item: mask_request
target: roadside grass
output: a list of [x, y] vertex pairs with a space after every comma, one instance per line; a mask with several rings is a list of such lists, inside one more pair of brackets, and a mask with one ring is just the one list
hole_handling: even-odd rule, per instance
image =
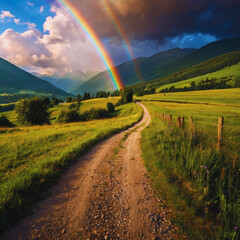
[[[173, 215], [177, 224], [187, 235], [189, 239], [239, 239], [240, 215], [240, 198], [239, 194], [240, 184], [240, 108], [235, 106], [240, 103], [233, 97], [232, 102], [234, 106], [229, 106], [221, 99], [214, 100], [210, 95], [207, 100], [206, 92], [203, 94], [205, 98], [199, 93], [195, 97], [193, 92], [189, 92], [185, 97], [181, 96], [181, 101], [186, 102], [200, 97], [200, 104], [203, 99], [210, 105], [197, 104], [154, 102], [147, 101], [143, 102], [149, 111], [152, 117], [152, 121], [149, 127], [142, 132], [142, 136], [141, 145], [146, 167], [150, 171], [151, 177], [156, 193], [160, 198], [164, 198], [166, 203], [174, 209]], [[217, 123], [219, 115], [225, 118], [223, 142], [224, 144], [221, 151], [217, 150]], [[162, 113], [173, 114], [173, 123], [170, 124], [160, 119]], [[179, 116], [185, 117], [185, 128], [183, 130], [176, 126], [176, 118]], [[194, 137], [192, 137], [189, 120], [189, 116], [193, 116], [196, 131]], [[221, 103], [221, 106], [211, 105], [211, 102]]]
[[[23, 215], [30, 212], [34, 202], [38, 201], [41, 197], [42, 191], [57, 181], [57, 177], [73, 162], [81, 155], [91, 148], [95, 144], [112, 135], [133, 125], [141, 119], [142, 115], [142, 108], [138, 105], [133, 103], [117, 107], [118, 115], [115, 117], [107, 119], [67, 124], [58, 124], [42, 126], [25, 127], [5, 128], [0, 129], [0, 200], [0, 230], [4, 230], [7, 224], [13, 223]], [[98, 99], [90, 103], [98, 108], [99, 104]], [[89, 107], [85, 102], [84, 104], [85, 110]], [[106, 102], [102, 100], [101, 104], [105, 106]]]
[[240, 88], [234, 88], [234, 89], [212, 90], [196, 91], [186, 92], [164, 93], [159, 94], [147, 95], [140, 97], [136, 97], [137, 100], [155, 101], [174, 102], [193, 103], [210, 104], [229, 105], [233, 105], [239, 107], [240, 105]]
[[176, 88], [190, 87], [191, 82], [195, 82], [196, 85], [202, 81], [202, 80], [206, 80], [208, 78], [209, 80], [214, 78], [216, 81], [220, 81], [224, 79], [224, 80], [228, 80], [228, 85], [234, 86], [234, 81], [233, 81], [236, 77], [240, 77], [240, 63], [237, 64], [233, 65], [212, 73], [210, 73], [196, 77], [186, 80], [174, 83], [168, 84], [167, 84], [156, 89], [157, 93], [158, 92], [163, 89], [172, 87], [173, 85]]

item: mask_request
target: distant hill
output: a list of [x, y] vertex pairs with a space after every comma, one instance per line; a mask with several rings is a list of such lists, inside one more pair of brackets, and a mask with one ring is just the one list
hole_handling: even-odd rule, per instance
[[210, 83], [212, 81], [219, 82], [223, 80], [227, 82], [227, 84], [233, 87], [234, 87], [235, 83], [235, 79], [240, 79], [240, 62], [237, 62], [239, 63], [230, 66], [226, 66], [226, 67], [216, 71], [202, 75], [197, 76], [186, 80], [176, 82], [160, 86], [161, 87], [158, 87], [156, 91], [158, 92], [162, 90], [163, 89], [174, 87], [177, 89], [179, 88], [190, 87], [191, 83], [195, 81], [195, 85], [199, 84], [202, 81], [206, 81], [207, 78]]
[[[135, 60], [139, 66], [144, 80], [145, 81], [161, 76], [165, 74], [165, 68], [171, 64], [178, 59], [182, 57], [195, 50], [196, 49], [187, 49], [173, 48], [175, 49], [168, 50], [164, 52], [161, 52], [150, 57], [145, 57], [139, 58]], [[85, 91], [94, 93], [101, 90], [112, 91], [114, 90], [114, 86], [107, 70], [98, 74], [87, 81], [74, 91], [75, 94], [80, 93], [84, 93]], [[134, 84], [141, 82], [141, 80], [136, 73], [135, 66], [133, 61], [128, 61], [117, 66], [120, 75], [124, 82], [126, 86]]]
[[53, 94], [58, 97], [65, 97], [70, 95], [66, 92], [56, 87], [48, 82], [37, 77], [21, 69], [7, 61], [1, 58], [0, 59], [0, 93], [10, 93], [29, 92], [33, 92], [47, 94]]
[[[193, 81], [196, 81], [198, 84], [201, 80], [205, 80], [207, 78], [216, 80], [220, 80], [222, 79], [230, 81], [236, 77], [240, 77], [240, 70], [239, 66], [240, 60], [240, 51], [236, 51], [227, 53], [211, 59], [201, 63], [194, 66], [180, 71], [164, 78], [162, 78], [156, 81], [149, 81], [147, 86], [156, 86], [154, 87], [162, 86], [157, 89], [159, 90], [173, 86], [178, 87], [183, 87], [189, 84]], [[231, 85], [234, 83], [232, 81]]]
[[176, 72], [193, 66], [202, 62], [206, 61], [210, 59], [224, 54], [227, 53], [240, 50], [240, 37], [235, 37], [237, 38], [225, 39], [221, 40], [210, 43], [206, 45], [201, 48], [196, 50], [189, 54], [183, 57], [177, 61], [172, 65], [171, 65], [166, 69], [167, 75], [164, 76], [168, 75]]
[[[160, 82], [162, 78], [166, 77], [172, 74], [211, 59], [220, 55], [234, 51], [240, 50], [240, 36], [235, 38], [221, 40], [210, 43], [199, 49], [181, 49], [177, 48], [162, 52], [159, 53], [147, 58], [140, 58], [136, 60], [138, 63], [142, 73], [144, 81], [155, 80]], [[96, 92], [100, 90], [113, 90], [114, 86], [111, 80], [107, 71], [105, 71], [97, 75], [90, 79], [73, 92], [75, 93], [87, 91], [92, 92]], [[134, 63], [132, 61], [121, 64], [117, 67], [122, 78], [126, 86], [141, 83], [136, 74], [134, 68]]]
[[60, 74], [55, 74], [50, 76], [48, 75], [43, 75], [36, 73], [34, 73], [32, 74], [51, 83], [57, 87], [68, 92], [72, 92], [82, 84], [100, 72], [94, 71], [90, 71], [85, 73], [81, 71], [77, 71], [79, 72], [67, 73], [62, 75]]

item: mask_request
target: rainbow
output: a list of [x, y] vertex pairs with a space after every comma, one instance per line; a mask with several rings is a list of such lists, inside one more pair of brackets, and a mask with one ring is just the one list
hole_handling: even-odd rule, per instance
[[112, 22], [112, 23], [119, 34], [122, 38], [124, 42], [124, 47], [130, 58], [134, 63], [135, 69], [139, 79], [142, 81], [143, 81], [143, 77], [140, 70], [139, 66], [133, 53], [132, 49], [125, 31], [122, 26], [122, 25], [119, 20], [109, 6], [109, 5], [106, 0], [100, 0], [100, 2], [107, 13]]
[[91, 41], [95, 47], [103, 61], [108, 70], [109, 73], [113, 81], [115, 88], [119, 90], [124, 88], [124, 84], [119, 74], [117, 69], [108, 53], [102, 43], [96, 32], [94, 30], [89, 24], [79, 10], [71, 3], [66, 0], [58, 0], [60, 4], [61, 5], [67, 9], [70, 13], [77, 21], [88, 36]]

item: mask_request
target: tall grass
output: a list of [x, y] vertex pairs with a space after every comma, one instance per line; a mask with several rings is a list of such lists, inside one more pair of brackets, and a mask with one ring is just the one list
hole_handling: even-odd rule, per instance
[[[58, 175], [71, 163], [77, 160], [78, 157], [89, 149], [94, 144], [111, 135], [129, 127], [140, 120], [142, 113], [141, 107], [132, 103], [117, 108], [118, 115], [116, 117], [109, 119], [78, 123], [66, 124], [59, 124], [48, 126], [44, 126], [8, 128], [0, 130], [0, 200], [0, 230], [3, 230], [6, 225], [15, 221], [25, 213], [31, 210], [30, 206], [41, 197], [41, 191], [56, 181]], [[96, 99], [95, 106], [99, 104]]]
[[[147, 168], [152, 172], [153, 180], [154, 184], [161, 187], [162, 195], [166, 197], [175, 207], [177, 215], [182, 219], [183, 229], [186, 230], [190, 239], [238, 239], [239, 235], [239, 230], [234, 228], [239, 228], [240, 224], [240, 198], [239, 194], [240, 184], [240, 178], [239, 174], [240, 164], [239, 158], [240, 152], [237, 146], [240, 136], [240, 113], [238, 108], [230, 107], [220, 107], [208, 105], [144, 102], [152, 116], [152, 122], [149, 128], [144, 130], [141, 144]], [[170, 124], [163, 121], [159, 117], [161, 113], [174, 114], [173, 122], [176, 122], [176, 117], [183, 116], [187, 119], [191, 115], [195, 120], [196, 134], [192, 137], [188, 120], [184, 130], [180, 129], [174, 124]], [[226, 117], [225, 140], [225, 145], [221, 151], [217, 150], [217, 118], [220, 114]], [[230, 137], [233, 143], [229, 144]]]

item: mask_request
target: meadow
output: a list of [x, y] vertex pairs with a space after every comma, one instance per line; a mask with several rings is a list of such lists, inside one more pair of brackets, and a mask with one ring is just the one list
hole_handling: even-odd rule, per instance
[[[152, 116], [152, 121], [150, 126], [143, 131], [141, 144], [146, 167], [151, 172], [151, 179], [155, 188], [156, 193], [160, 198], [164, 197], [166, 204], [175, 209], [173, 215], [177, 224], [187, 233], [189, 239], [239, 239], [240, 213], [240, 198], [239, 194], [240, 184], [240, 108], [239, 89], [232, 89], [228, 90], [214, 90], [198, 92], [173, 93], [164, 95], [160, 94], [145, 96], [140, 98], [149, 111]], [[217, 149], [218, 117], [224, 117], [223, 140], [223, 147], [219, 150]], [[185, 117], [185, 127], [182, 129], [176, 125], [177, 117]], [[171, 114], [173, 118], [172, 123], [164, 121], [161, 118], [163, 113]], [[192, 134], [189, 117], [192, 116], [194, 121], [195, 133]], [[161, 102], [167, 98], [168, 102]]]
[[166, 93], [156, 94], [150, 95], [146, 95], [141, 97], [137, 97], [138, 100], [149, 101], [175, 102], [184, 103], [195, 103], [208, 105], [210, 104], [215, 105], [219, 105], [223, 106], [227, 105], [239, 107], [240, 101], [240, 88], [236, 88], [232, 89], [215, 90], [197, 91], [186, 92]]
[[[92, 108], [106, 108], [106, 106], [108, 102], [113, 102], [111, 103], [116, 104], [120, 98], [118, 97], [111, 97], [106, 99], [107, 98], [92, 99], [84, 101], [81, 104], [80, 111], [83, 112], [90, 110]], [[62, 110], [67, 109], [70, 105], [72, 103], [62, 103], [49, 109], [50, 113], [51, 111], [50, 121], [52, 124], [56, 123], [57, 117], [61, 111]], [[15, 112], [16, 111], [6, 111], [8, 112], [0, 113], [6, 116], [14, 125], [18, 126], [19, 124], [17, 121], [17, 116]]]
[[[17, 220], [21, 216], [31, 211], [31, 207], [41, 196], [42, 190], [48, 188], [52, 183], [56, 182], [57, 176], [81, 155], [98, 142], [118, 132], [131, 126], [142, 118], [142, 110], [139, 105], [132, 103], [116, 107], [116, 116], [107, 119], [65, 124], [56, 124], [41, 126], [5, 128], [0, 129], [0, 203], [0, 230], [3, 230], [6, 225]], [[119, 98], [103, 99], [90, 100], [82, 103], [81, 108], [81, 112], [93, 108], [102, 107], [106, 108], [106, 103], [111, 102], [115, 103]], [[68, 108], [69, 104], [63, 104], [50, 109], [52, 111], [51, 120], [54, 124], [58, 112], [65, 108]], [[5, 113], [15, 124], [16, 117], [14, 111]]]
[[202, 81], [202, 80], [211, 79], [216, 79], [216, 81], [220, 81], [223, 79], [228, 81], [227, 84], [233, 86], [234, 86], [234, 80], [236, 77], [240, 77], [240, 63], [224, 68], [218, 71], [195, 77], [187, 80], [181, 81], [174, 83], [168, 84], [161, 86], [156, 89], [157, 92], [161, 91], [162, 89], [169, 88], [173, 86], [175, 86], [175, 88], [179, 88], [190, 87], [191, 83], [194, 82], [195, 82], [196, 85]]

